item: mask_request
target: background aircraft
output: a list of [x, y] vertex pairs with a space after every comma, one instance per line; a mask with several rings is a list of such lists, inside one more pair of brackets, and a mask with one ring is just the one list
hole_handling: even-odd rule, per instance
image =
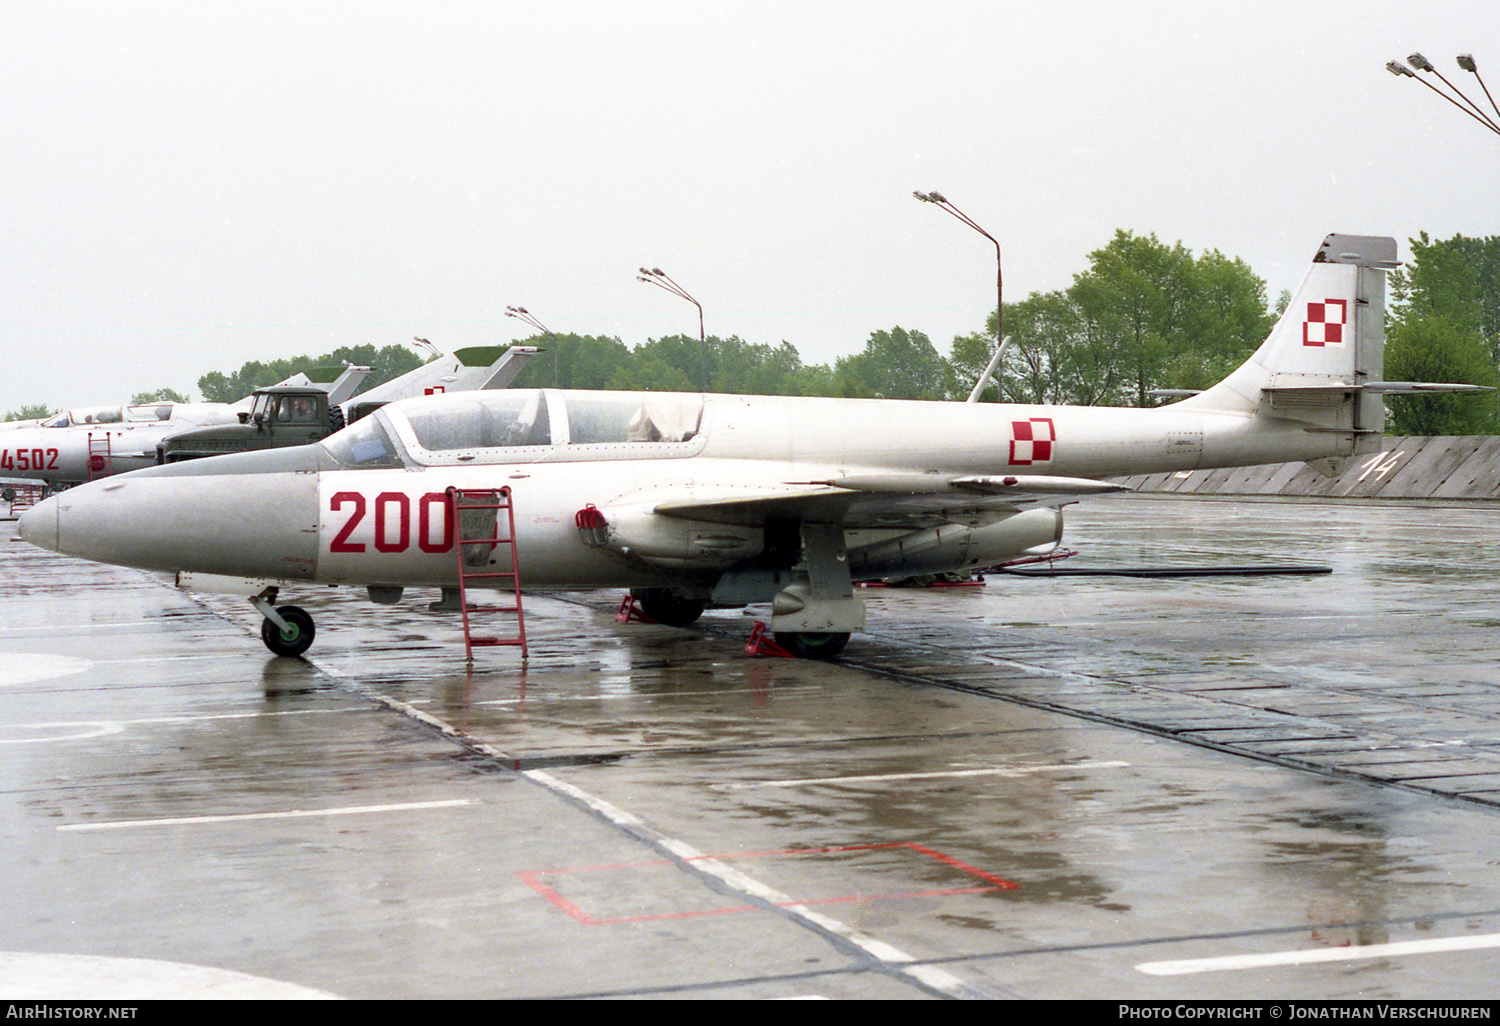
[[[155, 464], [155, 447], [160, 440], [172, 434], [204, 425], [237, 423], [241, 413], [249, 409], [250, 396], [235, 403], [178, 403], [170, 401], [74, 408], [60, 412], [31, 426], [0, 433], [0, 478], [37, 482], [54, 489]], [[325, 374], [295, 374], [281, 383], [318, 387], [345, 400], [370, 372], [367, 367], [347, 367]]]
[[243, 591], [268, 619], [261, 636], [273, 652], [298, 655], [313, 641], [313, 620], [295, 606], [273, 607], [279, 588], [301, 584], [365, 585], [379, 601], [394, 601], [405, 586], [451, 587], [458, 581], [460, 552], [469, 574], [511, 560], [491, 524], [467, 524], [455, 515], [448, 489], [511, 489], [522, 584], [529, 588], [630, 587], [654, 620], [686, 625], [708, 605], [771, 603], [774, 638], [796, 654], [829, 658], [865, 623], [856, 580], [969, 570], [1056, 547], [1062, 534], [1061, 505], [1117, 488], [1104, 477], [1303, 460], [1323, 467], [1379, 448], [1386, 393], [1448, 387], [1382, 382], [1385, 271], [1397, 262], [1393, 239], [1330, 235], [1290, 304], [1260, 349], [1220, 384], [1171, 406], [1143, 409], [724, 395], [526, 390], [455, 394], [396, 402], [314, 446], [168, 465], [62, 493], [21, 516], [20, 536], [39, 546], [94, 560], [191, 575], [194, 582]]
[[[65, 411], [33, 427], [0, 433], [0, 478], [41, 481], [52, 490], [157, 464], [157, 447], [169, 438], [208, 428], [237, 429], [250, 414], [254, 395], [232, 404], [163, 402], [135, 405], [93, 407]], [[364, 367], [345, 367], [330, 381], [327, 375], [296, 374], [277, 385], [308, 385], [328, 391], [329, 406], [340, 409], [338, 426], [398, 398], [437, 393], [450, 389], [502, 388], [518, 374], [526, 359], [538, 351], [533, 347], [473, 347], [440, 356], [407, 373], [355, 396], [354, 391], [370, 371]]]

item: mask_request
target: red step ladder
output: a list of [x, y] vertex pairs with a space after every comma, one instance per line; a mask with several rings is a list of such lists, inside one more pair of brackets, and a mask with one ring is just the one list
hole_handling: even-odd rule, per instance
[[[448, 488], [446, 494], [454, 528], [458, 576], [459, 603], [463, 618], [467, 661], [473, 662], [473, 647], [488, 646], [519, 646], [523, 660], [528, 658], [521, 594], [519, 567], [515, 541], [514, 515], [510, 487], [495, 490]], [[517, 632], [514, 637], [477, 637], [472, 634], [467, 591], [468, 581], [509, 580], [514, 606], [472, 607], [475, 612], [515, 613]], [[487, 568], [491, 562], [486, 556], [500, 546], [507, 546], [509, 553], [508, 570], [477, 570], [466, 563], [466, 552]], [[488, 528], [473, 536], [465, 536], [463, 512], [489, 511]], [[478, 546], [485, 546], [482, 557], [478, 557]]]
[[112, 472], [112, 457], [110, 436], [107, 430], [97, 437], [92, 431], [88, 435], [88, 480], [93, 481], [96, 477], [109, 476]]
[[39, 503], [45, 486], [39, 485], [18, 485], [12, 487], [13, 498], [10, 503], [10, 511], [13, 516]]

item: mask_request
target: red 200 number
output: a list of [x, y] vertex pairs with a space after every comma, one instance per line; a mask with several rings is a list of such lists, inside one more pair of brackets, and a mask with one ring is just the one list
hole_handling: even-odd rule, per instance
[[330, 508], [335, 513], [344, 512], [347, 518], [330, 542], [330, 553], [362, 553], [367, 551], [366, 543], [350, 539], [368, 515], [373, 520], [373, 544], [376, 551], [383, 553], [397, 553], [407, 551], [414, 541], [420, 552], [439, 553], [449, 551], [453, 544], [454, 527], [451, 510], [444, 493], [426, 493], [415, 500], [415, 524], [413, 520], [413, 497], [403, 492], [381, 492], [371, 501], [362, 492], [342, 491], [331, 495]]
[[0, 470], [15, 471], [27, 471], [56, 470], [59, 452], [58, 448], [44, 448], [18, 449], [0, 448]]

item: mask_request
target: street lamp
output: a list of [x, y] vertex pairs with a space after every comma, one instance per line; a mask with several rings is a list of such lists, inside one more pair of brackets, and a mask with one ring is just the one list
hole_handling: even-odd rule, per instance
[[[997, 281], [996, 348], [991, 360], [966, 402], [975, 403], [990, 379], [997, 371], [1005, 346], [1009, 340], [1004, 337], [1002, 329], [1003, 309], [1003, 270], [1001, 262], [1001, 248], [998, 241], [969, 217], [957, 208], [941, 194], [935, 191], [927, 193], [916, 191], [912, 194], [922, 202], [934, 204], [989, 239], [995, 246], [997, 258]], [[996, 383], [1003, 400], [1003, 390], [997, 376]]]
[[[1398, 77], [1411, 77], [1430, 89], [1491, 131], [1500, 134], [1500, 126], [1488, 117], [1484, 112], [1450, 82], [1420, 53], [1413, 53], [1408, 58], [1412, 65], [1421, 70], [1435, 74], [1457, 94], [1460, 99], [1456, 99], [1443, 90], [1421, 78], [1404, 65], [1397, 61], [1388, 62], [1385, 69]], [[1474, 63], [1471, 55], [1464, 55], [1459, 60], [1460, 66], [1468, 70]], [[1467, 65], [1463, 62], [1465, 57], [1469, 59]]]
[[[506, 316], [521, 320], [544, 335], [553, 335], [554, 333], [541, 322], [524, 307], [514, 306], [506, 306]], [[553, 387], [559, 388], [563, 387], [560, 377], [560, 347], [554, 343], [552, 347], [554, 354], [554, 376]]]
[[520, 319], [543, 334], [554, 334], [524, 307], [506, 306], [506, 316]]
[[672, 279], [660, 268], [649, 269], [640, 266], [638, 280], [654, 285], [692, 303], [697, 308], [700, 325], [700, 373], [702, 389], [706, 394], [708, 389], [706, 363], [706, 338], [702, 305], [681, 286]]
[[1472, 54], [1459, 54], [1456, 60], [1461, 69], [1474, 74], [1485, 94], [1498, 115], [1500, 115], [1500, 105], [1498, 105], [1480, 76], [1477, 69], [1477, 65]]

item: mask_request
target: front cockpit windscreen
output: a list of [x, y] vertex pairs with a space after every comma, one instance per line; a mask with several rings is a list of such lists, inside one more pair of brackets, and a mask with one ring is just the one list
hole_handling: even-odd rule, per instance
[[403, 464], [387, 430], [376, 415], [363, 418], [352, 425], [326, 438], [320, 443], [323, 449], [342, 466], [354, 469], [399, 467]]
[[42, 427], [67, 427], [72, 426], [118, 424], [125, 420], [125, 409], [118, 405], [84, 408], [65, 411], [42, 423]]

